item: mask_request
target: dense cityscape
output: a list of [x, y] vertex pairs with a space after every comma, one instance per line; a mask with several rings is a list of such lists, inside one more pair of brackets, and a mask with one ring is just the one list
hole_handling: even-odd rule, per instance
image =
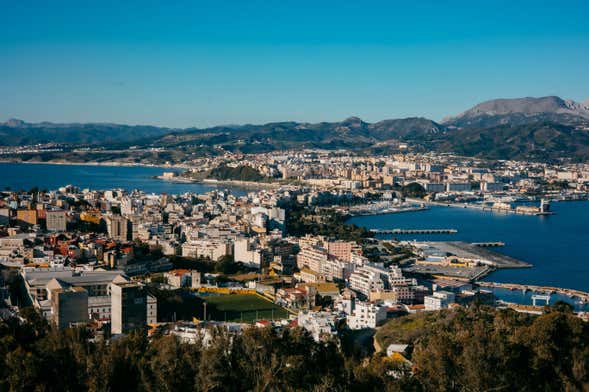
[[[503, 268], [534, 268], [529, 263], [492, 250], [503, 245], [499, 238], [484, 242], [402, 240], [396, 237], [441, 232], [451, 235], [456, 228], [393, 228], [373, 231], [346, 222], [352, 217], [386, 214], [417, 213], [438, 205], [491, 211], [495, 213], [540, 216], [552, 214], [551, 202], [588, 199], [589, 167], [583, 164], [552, 165], [518, 161], [490, 162], [447, 155], [405, 153], [391, 156], [360, 156], [342, 151], [311, 150], [246, 156], [229, 154], [219, 157], [198, 159], [165, 169], [152, 181], [217, 183], [220, 187], [207, 193], [157, 194], [119, 189], [94, 190], [68, 185], [55, 189], [10, 190], [0, 191], [0, 260], [3, 266], [3, 319], [25, 318], [23, 310], [35, 309], [41, 322], [58, 330], [83, 327], [90, 341], [104, 341], [143, 331], [150, 340], [170, 336], [182, 344], [197, 344], [205, 348], [260, 327], [283, 335], [285, 329], [304, 330], [315, 344], [334, 344], [344, 350], [354, 349], [374, 358], [391, 358], [390, 383], [408, 382], [414, 340], [406, 337], [391, 339], [389, 330], [396, 321], [442, 311], [486, 307], [532, 315], [542, 315], [556, 292], [569, 299], [570, 314], [587, 321], [589, 294], [568, 288], [495, 283], [481, 279]], [[493, 288], [532, 291], [532, 304], [508, 302], [496, 296]], [[230, 189], [237, 184], [250, 187], [242, 197], [231, 193]]]
[[523, 0], [515, 2], [267, 1], [167, 1], [37, 2], [0, 0], [0, 315], [0, 392], [197, 392], [360, 391], [412, 392], [589, 391], [589, 22], [589, 2], [574, 0], [563, 3]]

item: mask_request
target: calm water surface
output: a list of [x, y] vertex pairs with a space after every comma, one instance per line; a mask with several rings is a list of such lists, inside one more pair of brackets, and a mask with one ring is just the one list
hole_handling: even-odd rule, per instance
[[41, 189], [55, 189], [69, 184], [81, 187], [100, 190], [118, 188], [122, 188], [128, 190], [139, 189], [149, 193], [162, 193], [177, 194], [186, 192], [205, 193], [213, 189], [228, 189], [235, 195], [243, 195], [248, 193], [248, 188], [225, 185], [218, 186], [198, 183], [173, 183], [152, 178], [161, 175], [165, 171], [181, 171], [181, 169], [175, 169], [156, 167], [137, 167], [78, 165], [30, 164], [6, 163], [0, 163], [0, 190], [9, 187], [13, 190], [28, 190], [35, 186]]
[[405, 240], [429, 240], [433, 241], [456, 240], [471, 242], [502, 241], [506, 242], [506, 247], [492, 249], [533, 264], [533, 268], [500, 270], [491, 274], [486, 280], [493, 281], [563, 287], [589, 291], [589, 201], [584, 201], [552, 203], [551, 208], [557, 214], [549, 216], [524, 216], [450, 207], [433, 206], [428, 210], [419, 212], [355, 217], [348, 222], [371, 228], [385, 229], [392, 228], [455, 228], [459, 233], [452, 235], [406, 235], [395, 237]]

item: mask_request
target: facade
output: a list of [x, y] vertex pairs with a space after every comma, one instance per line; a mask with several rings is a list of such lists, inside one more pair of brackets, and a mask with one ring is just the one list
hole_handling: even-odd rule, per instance
[[[60, 329], [66, 328], [73, 324], [88, 321], [88, 293], [84, 288], [59, 284], [59, 287], [51, 290], [52, 319], [55, 325]], [[57, 281], [52, 282], [57, 284]]]
[[387, 271], [382, 271], [376, 268], [367, 265], [356, 269], [349, 277], [350, 288], [355, 291], [365, 295], [365, 296], [369, 296], [371, 291], [381, 291], [385, 289], [384, 283], [381, 277], [381, 274]]
[[157, 298], [151, 294], [147, 292], [147, 318], [146, 320], [147, 324], [156, 324], [157, 322]]
[[175, 288], [179, 288], [191, 286], [192, 275], [190, 270], [182, 269], [177, 269], [168, 272], [164, 274], [168, 284]]
[[345, 241], [331, 241], [327, 243], [327, 251], [329, 255], [337, 258], [340, 260], [347, 262], [351, 262], [352, 252], [355, 251], [360, 251], [361, 249], [355, 242]]
[[264, 262], [264, 257], [263, 250], [258, 248], [255, 241], [250, 238], [240, 238], [234, 242], [234, 258], [235, 262], [241, 262], [245, 265], [251, 268], [255, 268], [259, 269], [263, 266]]
[[0, 226], [6, 226], [9, 224], [10, 214], [10, 210], [7, 208], [0, 208]]
[[148, 306], [147, 305], [147, 294], [145, 288], [142, 284], [122, 279], [115, 279], [111, 285], [111, 334], [122, 334], [130, 332], [133, 330], [144, 328], [147, 323]]
[[48, 210], [45, 212], [46, 218], [46, 226], [48, 231], [57, 231], [62, 232], [67, 230], [67, 226], [66, 213], [64, 210]]
[[432, 295], [424, 297], [424, 305], [426, 311], [435, 311], [448, 308], [448, 305], [455, 302], [455, 297], [454, 293], [446, 291], [436, 291]]
[[356, 301], [352, 313], [347, 318], [348, 328], [353, 329], [376, 328], [377, 325], [386, 319], [387, 315], [387, 310], [384, 306], [371, 302], [366, 302]]
[[124, 217], [120, 215], [110, 215], [105, 217], [107, 228], [108, 233], [111, 238], [118, 241], [128, 241], [128, 220]]
[[213, 261], [215, 261], [224, 256], [233, 254], [233, 245], [231, 242], [224, 240], [197, 240], [182, 244], [182, 256], [192, 258], [200, 258], [198, 257], [208, 258]]
[[337, 335], [336, 322], [336, 315], [328, 312], [324, 312], [300, 311], [297, 320], [298, 326], [308, 331], [314, 339], [314, 340], [318, 342], [324, 339]]
[[470, 183], [458, 183], [448, 182], [446, 185], [446, 191], [449, 192], [467, 192], [471, 191], [471, 187], [472, 188]]
[[327, 253], [324, 249], [317, 247], [312, 247], [306, 246], [301, 248], [300, 252], [297, 255], [297, 265], [299, 269], [306, 267], [316, 272], [322, 272], [322, 265], [327, 262], [328, 257]]
[[33, 209], [21, 209], [17, 210], [16, 218], [18, 226], [19, 225], [30, 226], [38, 224], [37, 215], [37, 210]]

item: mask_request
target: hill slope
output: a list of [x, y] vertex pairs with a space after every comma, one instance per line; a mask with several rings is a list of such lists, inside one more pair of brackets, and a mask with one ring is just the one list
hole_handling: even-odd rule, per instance
[[580, 129], [570, 125], [557, 124], [548, 122], [519, 125], [502, 125], [481, 129], [461, 129], [449, 134], [435, 149], [441, 152], [452, 152], [462, 155], [496, 159], [530, 160], [543, 161], [560, 158], [570, 158], [576, 161], [589, 161], [589, 131]]
[[462, 128], [484, 128], [507, 124], [518, 125], [548, 121], [563, 124], [577, 124], [589, 121], [589, 109], [583, 104], [553, 96], [536, 98], [496, 99], [481, 103], [454, 117], [442, 120], [444, 125]]
[[58, 124], [45, 122], [36, 124], [27, 123], [20, 120], [12, 119], [4, 123], [0, 123], [0, 145], [9, 146], [16, 146], [51, 143], [79, 145], [108, 145], [130, 143], [150, 138], [159, 137], [170, 132], [169, 128], [139, 125], [135, 126], [105, 123], [67, 124]]

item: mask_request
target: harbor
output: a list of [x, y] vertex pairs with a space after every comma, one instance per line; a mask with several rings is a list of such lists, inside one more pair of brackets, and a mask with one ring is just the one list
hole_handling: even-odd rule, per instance
[[455, 234], [459, 231], [455, 229], [404, 229], [397, 228], [393, 229], [371, 229], [370, 232], [376, 234]]
[[482, 281], [478, 281], [477, 284], [481, 287], [499, 288], [514, 291], [521, 291], [522, 293], [531, 292], [537, 294], [542, 294], [550, 296], [550, 295], [557, 294], [568, 297], [580, 303], [589, 304], [589, 293], [584, 291], [573, 289], [545, 286], [510, 283], [505, 283]]
[[504, 214], [509, 214], [535, 216], [555, 215], [555, 211], [550, 211], [550, 203], [542, 199], [539, 206], [523, 205], [512, 206], [508, 203], [496, 202], [492, 204], [468, 202], [461, 203], [453, 202], [430, 201], [426, 201], [415, 199], [407, 199], [407, 201], [415, 202], [420, 201], [427, 205], [471, 209], [488, 212], [492, 212]]
[[382, 201], [380, 202], [372, 203], [340, 208], [337, 210], [352, 217], [355, 216], [362, 216], [381, 215], [401, 213], [425, 211], [429, 209], [428, 207], [422, 204], [416, 205], [418, 204], [408, 203], [398, 204], [386, 201], [387, 202]]
[[474, 243], [469, 243], [461, 241], [448, 241], [446, 242], [428, 242], [427, 244], [441, 251], [455, 256], [461, 259], [474, 260], [481, 264], [487, 265], [491, 267], [500, 269], [511, 268], [528, 268], [533, 266], [528, 263], [510, 256], [488, 250]]
[[411, 266], [407, 266], [403, 269], [409, 273], [442, 277], [447, 277], [474, 282], [479, 280], [499, 269], [528, 268], [532, 265], [521, 260], [484, 248], [505, 245], [500, 242], [476, 243], [469, 243], [461, 241], [454, 241], [440, 242], [429, 241], [425, 242], [406, 242], [414, 247], [421, 259], [416, 260]]

